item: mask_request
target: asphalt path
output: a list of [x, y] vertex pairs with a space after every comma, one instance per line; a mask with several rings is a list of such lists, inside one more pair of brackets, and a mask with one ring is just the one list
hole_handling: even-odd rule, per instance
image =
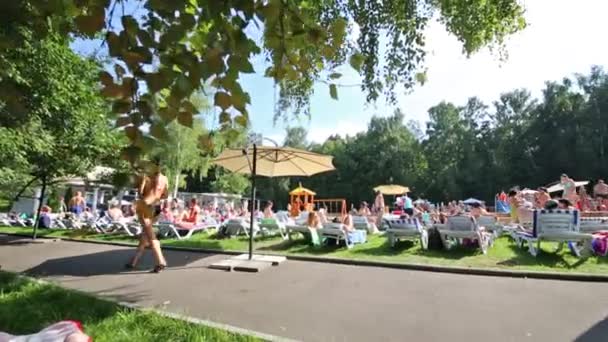
[[227, 256], [175, 251], [165, 251], [170, 267], [160, 275], [145, 272], [154, 265], [150, 253], [142, 260], [142, 271], [124, 271], [123, 266], [132, 254], [133, 249], [108, 245], [62, 241], [33, 243], [29, 240], [0, 235], [0, 264], [4, 270], [21, 272], [55, 282], [63, 286], [118, 300], [260, 332], [302, 341], [578, 341], [608, 341], [608, 284], [600, 283], [476, 276], [309, 262], [289, 261], [258, 273], [227, 272], [209, 269], [208, 265]]

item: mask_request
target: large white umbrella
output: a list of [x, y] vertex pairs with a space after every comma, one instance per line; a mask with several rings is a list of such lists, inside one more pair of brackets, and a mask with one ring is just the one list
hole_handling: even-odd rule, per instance
[[[550, 193], [558, 192], [559, 191], [563, 191], [564, 189], [563, 185], [560, 183], [558, 183], [547, 188], [547, 192]], [[587, 185], [590, 182], [588, 181], [577, 181], [579, 182], [575, 182], [575, 186], [578, 187]]]
[[[252, 188], [251, 193], [252, 204], [255, 202], [255, 184], [256, 176], [274, 177], [287, 176], [310, 176], [320, 173], [335, 170], [332, 161], [334, 157], [288, 147], [278, 147], [258, 146], [254, 143], [251, 148], [241, 149], [228, 149], [223, 151], [218, 157], [213, 160], [214, 164], [233, 172], [251, 175]], [[249, 259], [252, 259], [253, 247], [253, 237], [254, 211], [252, 206], [250, 221], [249, 244]]]

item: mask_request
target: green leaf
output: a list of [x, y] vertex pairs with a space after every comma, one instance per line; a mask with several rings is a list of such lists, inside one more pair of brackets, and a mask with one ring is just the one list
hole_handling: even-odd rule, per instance
[[91, 36], [103, 29], [105, 22], [105, 8], [97, 8], [89, 15], [80, 16], [75, 18], [74, 22], [79, 31], [86, 35]]
[[117, 113], [126, 113], [131, 110], [131, 103], [130, 101], [122, 100], [116, 100], [112, 105], [112, 112]]
[[122, 86], [113, 83], [107, 85], [102, 89], [101, 93], [104, 97], [113, 98], [119, 98], [123, 96], [123, 90]]
[[199, 148], [200, 148], [205, 151], [209, 152], [214, 150], [215, 145], [213, 139], [213, 137], [209, 134], [204, 134], [199, 137]]
[[124, 68], [119, 64], [115, 64], [114, 67], [115, 72], [119, 79], [123, 77], [124, 76], [126, 72]]
[[117, 128], [126, 126], [131, 124], [131, 120], [129, 116], [120, 116], [122, 117], [118, 117], [116, 121], [116, 126]]
[[141, 29], [139, 30], [138, 31], [137, 36], [142, 46], [149, 48], [153, 46], [155, 42], [151, 36], [146, 30]]
[[119, 38], [117, 34], [113, 32], [108, 32], [106, 36], [106, 42], [108, 46], [109, 55], [112, 57], [118, 57], [121, 55], [122, 51], [122, 46]]
[[224, 110], [228, 109], [231, 105], [231, 100], [230, 95], [224, 92], [219, 91], [215, 93], [214, 100], [215, 105], [223, 109]]
[[132, 163], [139, 159], [141, 153], [141, 149], [139, 147], [132, 145], [125, 147], [121, 152], [121, 154], [122, 158]]
[[234, 122], [241, 126], [245, 128], [248, 127], [249, 120], [247, 116], [245, 115], [239, 115], [234, 118]]
[[178, 124], [179, 123], [184, 126], [191, 128], [192, 128], [193, 122], [193, 117], [192, 113], [185, 111], [180, 111], [177, 117]]
[[360, 53], [354, 53], [350, 58], [350, 64], [356, 71], [360, 72], [365, 59], [364, 55]]
[[219, 117], [219, 121], [221, 125], [227, 125], [232, 123], [231, 115], [227, 112], [224, 111], [220, 113]]
[[124, 28], [128, 33], [132, 35], [136, 35], [138, 32], [139, 26], [137, 22], [134, 17], [129, 15], [124, 15], [126, 16], [122, 16], [121, 21]]
[[152, 114], [153, 111], [151, 106], [148, 101], [144, 100], [140, 100], [136, 102], [136, 107], [145, 118], [149, 118]]
[[106, 71], [102, 71], [99, 76], [100, 78], [101, 83], [105, 86], [111, 85], [114, 84], [112, 76]]
[[416, 81], [421, 85], [423, 86], [427, 81], [427, 75], [426, 71], [424, 72], [422, 72], [416, 73], [415, 78], [416, 76]]
[[330, 95], [332, 99], [337, 100], [338, 98], [337, 88], [335, 84], [333, 84], [333, 83], [329, 85]]
[[147, 86], [150, 91], [150, 92], [155, 93], [159, 91], [164, 88], [164, 84], [162, 75], [159, 73], [149, 73], [145, 78]]
[[137, 127], [133, 126], [128, 126], [124, 128], [126, 136], [132, 141], [132, 142], [137, 140], [141, 135], [141, 131]]
[[167, 107], [165, 107], [158, 110], [159, 115], [165, 122], [169, 122], [173, 120], [177, 117], [177, 112], [175, 109]]
[[223, 72], [225, 68], [224, 62], [223, 62], [221, 50], [218, 48], [212, 48], [207, 51], [204, 62], [206, 62], [209, 71], [213, 74], [218, 74]]
[[162, 122], [154, 122], [150, 127], [150, 134], [154, 137], [162, 141], [166, 140], [168, 136], [166, 127], [165, 126]]

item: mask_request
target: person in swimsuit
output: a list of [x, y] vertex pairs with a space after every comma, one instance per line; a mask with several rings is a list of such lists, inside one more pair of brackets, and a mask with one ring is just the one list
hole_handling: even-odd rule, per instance
[[574, 181], [565, 174], [562, 174], [560, 178], [560, 182], [563, 187], [563, 193], [562, 197], [569, 200], [572, 203], [576, 203], [577, 199], [578, 201], [578, 196], [576, 192], [576, 185]]
[[151, 272], [158, 273], [165, 269], [167, 264], [162, 252], [159, 241], [153, 229], [153, 223], [160, 214], [162, 212], [160, 202], [168, 197], [168, 182], [167, 177], [162, 174], [160, 168], [160, 163], [156, 160], [152, 169], [151, 176], [145, 175], [140, 179], [138, 188], [140, 197], [135, 204], [135, 209], [143, 228], [143, 232], [140, 236], [135, 256], [131, 260], [126, 266], [129, 269], [135, 268], [139, 260], [145, 251], [145, 247], [151, 247], [155, 259], [156, 265]]
[[71, 198], [69, 203], [70, 211], [71, 212], [77, 215], [79, 215], [83, 213], [86, 205], [85, 200], [80, 191], [79, 191]]

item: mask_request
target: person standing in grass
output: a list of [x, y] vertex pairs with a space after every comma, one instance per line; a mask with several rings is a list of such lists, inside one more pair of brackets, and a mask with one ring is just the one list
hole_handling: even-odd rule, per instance
[[126, 266], [129, 269], [135, 268], [139, 260], [145, 251], [145, 247], [151, 247], [156, 263], [156, 265], [152, 271], [154, 273], [158, 273], [165, 269], [167, 265], [161, 249], [160, 243], [153, 229], [153, 223], [160, 214], [162, 212], [160, 202], [168, 197], [168, 181], [166, 176], [161, 173], [160, 164], [159, 160], [154, 160], [151, 175], [144, 175], [139, 182], [139, 192], [140, 198], [136, 203], [136, 212], [143, 227], [143, 232], [140, 236], [135, 256], [132, 259]]

